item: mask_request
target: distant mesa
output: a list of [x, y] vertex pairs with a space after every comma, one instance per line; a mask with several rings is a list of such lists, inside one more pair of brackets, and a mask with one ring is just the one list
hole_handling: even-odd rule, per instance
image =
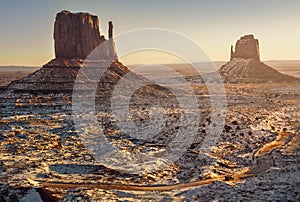
[[259, 40], [254, 38], [254, 35], [250, 34], [241, 37], [235, 44], [235, 50], [233, 50], [233, 46], [231, 46], [230, 57], [230, 61], [222, 66], [219, 71], [224, 83], [251, 83], [274, 82], [299, 82], [300, 79], [291, 76], [285, 75], [270, 67], [260, 61]]

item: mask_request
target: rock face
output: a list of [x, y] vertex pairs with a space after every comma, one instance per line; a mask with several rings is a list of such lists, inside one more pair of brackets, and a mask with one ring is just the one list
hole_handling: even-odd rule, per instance
[[254, 59], [258, 61], [260, 61], [259, 44], [258, 39], [255, 39], [253, 35], [249, 34], [251, 35], [246, 35], [241, 37], [236, 43], [235, 47], [235, 51], [233, 51], [233, 46], [231, 46], [231, 55], [230, 57], [231, 61], [234, 57], [235, 58]]
[[109, 28], [108, 32], [109, 38], [110, 40], [113, 36], [113, 26], [112, 21], [109, 21]]
[[97, 16], [94, 16], [88, 13], [72, 13], [68, 11], [62, 11], [56, 15], [54, 28], [55, 54], [56, 58], [62, 58], [66, 59], [73, 58], [85, 59], [89, 54], [93, 50], [102, 42], [106, 39], [100, 36], [99, 25], [99, 21]]

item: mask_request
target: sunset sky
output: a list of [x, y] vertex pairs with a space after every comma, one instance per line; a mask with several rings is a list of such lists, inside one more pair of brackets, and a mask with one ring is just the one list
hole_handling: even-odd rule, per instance
[[[241, 35], [252, 33], [260, 40], [261, 60], [277, 60], [300, 59], [300, 0], [245, 1], [241, 0], [223, 1], [225, 0], [197, 1], [168, 0], [160, 1], [156, 0], [146, 1], [137, 0], [125, 1], [108, 1], [56, 0], [47, 1], [33, 0], [10, 0], [2, 0], [0, 8], [0, 22], [1, 26], [0, 39], [0, 65], [12, 65], [41, 66], [54, 57], [53, 25], [56, 13], [62, 10], [69, 10], [73, 12], [86, 11], [98, 16], [100, 20], [101, 34], [107, 35], [107, 24], [108, 20], [113, 20], [115, 35], [135, 29], [144, 28], [159, 28], [168, 29], [183, 34], [198, 44], [209, 56], [213, 60], [228, 60], [230, 47]], [[126, 63], [141, 63], [134, 57], [126, 58]], [[161, 61], [169, 62], [167, 56], [161, 55]]]

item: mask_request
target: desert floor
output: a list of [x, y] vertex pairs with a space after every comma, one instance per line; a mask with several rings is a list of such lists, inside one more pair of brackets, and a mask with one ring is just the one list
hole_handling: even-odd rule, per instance
[[[11, 92], [3, 91], [0, 96], [0, 156], [0, 201], [28, 200], [32, 197], [37, 197], [36, 190], [44, 193], [48, 192], [63, 201], [100, 200], [125, 201], [143, 201], [147, 200], [166, 201], [176, 200], [181, 201], [189, 200], [214, 201], [300, 201], [300, 195], [300, 88], [300, 84], [285, 84], [266, 83], [262, 84], [226, 84], [226, 112], [225, 125], [216, 144], [205, 154], [201, 154], [202, 142], [207, 134], [208, 128], [212, 126], [209, 103], [209, 95], [204, 85], [193, 85], [199, 101], [201, 116], [201, 121], [188, 123], [199, 128], [192, 143], [176, 162], [171, 162], [161, 157], [162, 153], [166, 151], [169, 142], [178, 128], [178, 114], [175, 108], [166, 109], [170, 118], [165, 130], [149, 140], [140, 140], [127, 135], [115, 126], [115, 120], [111, 114], [100, 109], [96, 113], [99, 125], [104, 129], [104, 133], [111, 144], [120, 149], [119, 156], [115, 156], [99, 162], [93, 153], [88, 149], [89, 145], [83, 144], [81, 135], [93, 130], [92, 126], [82, 124], [79, 128], [74, 126], [70, 95], [45, 95], [15, 94]], [[157, 169], [147, 173], [129, 172], [133, 168], [139, 169], [141, 162], [131, 158], [139, 155], [152, 157], [158, 161], [149, 164], [158, 165]], [[130, 111], [134, 114], [132, 118], [139, 127], [145, 127], [149, 125], [149, 111], [133, 105]], [[139, 163], [128, 167], [128, 173], [120, 159]], [[90, 114], [83, 114], [80, 118], [84, 120]]]

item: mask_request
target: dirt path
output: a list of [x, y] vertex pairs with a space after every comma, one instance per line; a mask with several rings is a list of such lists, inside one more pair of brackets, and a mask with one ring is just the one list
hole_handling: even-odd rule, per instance
[[222, 176], [211, 179], [195, 181], [196, 182], [183, 183], [172, 185], [161, 185], [155, 186], [157, 185], [150, 186], [130, 185], [114, 184], [92, 183], [72, 183], [50, 182], [44, 182], [40, 181], [42, 187], [47, 188], [60, 188], [64, 189], [83, 188], [96, 188], [108, 190], [118, 190], [139, 191], [169, 191], [181, 189], [191, 188], [213, 183], [213, 182], [218, 181], [225, 181], [229, 183], [235, 182], [241, 179], [252, 176], [252, 174], [249, 174], [249, 169], [245, 169], [242, 171], [234, 175], [229, 178], [225, 176]]
[[181, 190], [188, 189], [210, 184], [217, 181], [223, 181], [229, 184], [233, 184], [242, 179], [253, 176], [257, 175], [267, 170], [274, 165], [272, 154], [272, 151], [284, 147], [288, 147], [285, 149], [294, 149], [290, 147], [298, 147], [300, 146], [294, 142], [299, 140], [300, 134], [298, 133], [294, 134], [281, 132], [283, 133], [278, 133], [278, 137], [272, 142], [265, 145], [256, 152], [254, 156], [255, 160], [255, 165], [251, 168], [246, 168], [232, 176], [221, 176], [211, 179], [195, 181], [196, 182], [183, 183], [172, 185], [155, 185], [151, 186], [133, 185], [116, 184], [94, 183], [73, 183], [51, 182], [34, 180], [36, 183], [41, 185], [41, 190], [44, 190], [44, 193], [49, 193], [48, 188], [70, 189], [81, 188], [86, 188], [90, 189], [95, 188], [107, 190], [112, 190], [135, 191], [166, 191]]

